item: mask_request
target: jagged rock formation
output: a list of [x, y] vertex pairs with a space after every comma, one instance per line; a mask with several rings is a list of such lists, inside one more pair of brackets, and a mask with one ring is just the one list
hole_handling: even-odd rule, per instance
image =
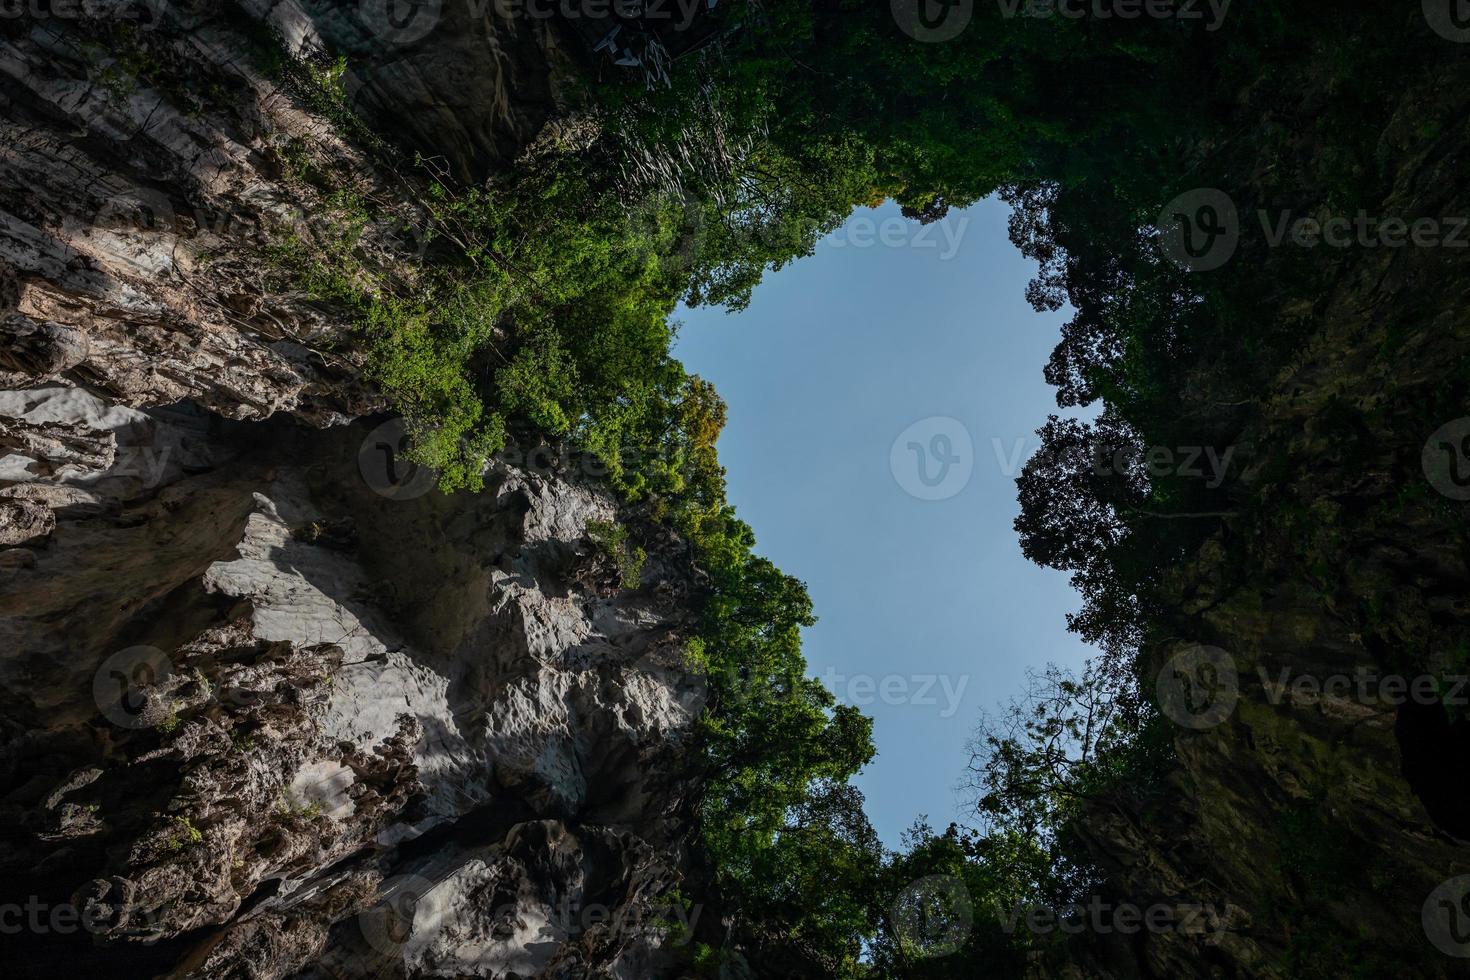
[[[272, 231], [299, 226], [314, 203], [276, 181], [282, 149], [310, 133], [313, 143], [361, 170], [361, 164], [323, 125], [237, 54], [249, 49], [243, 37], [204, 17], [193, 30], [136, 31], [137, 51], [106, 47], [118, 21], [12, 21], [0, 47], [6, 98], [0, 121], [6, 151], [0, 166], [0, 295], [4, 344], [0, 367], [10, 388], [49, 378], [86, 386], [122, 404], [141, 406], [190, 400], [228, 417], [261, 418], [285, 409], [322, 421], [341, 421], [376, 404], [351, 384], [350, 359], [321, 352], [338, 327], [295, 297], [269, 294], [257, 254]], [[150, 86], [130, 59], [167, 59], [170, 76], [245, 94], [227, 114], [217, 103], [192, 102], [189, 89], [165, 93]]]
[[[0, 299], [0, 382], [52, 378], [84, 384], [120, 403], [137, 406], [192, 401], [229, 418], [262, 418], [281, 410], [324, 424], [359, 416], [379, 404], [357, 385], [354, 355], [339, 344], [342, 324], [274, 281], [263, 250], [291, 236], [312, 243], [328, 233], [320, 217], [333, 211], [320, 189], [288, 175], [312, 166], [384, 205], [353, 247], [383, 268], [424, 249], [404, 228], [420, 227], [403, 181], [382, 172], [340, 137], [328, 117], [344, 108], [396, 137], [404, 150], [423, 149], [446, 176], [478, 179], [507, 164], [543, 130], [554, 105], [554, 65], [565, 64], [546, 20], [497, 18], [487, 6], [471, 24], [460, 22], [475, 5], [437, 4], [427, 34], [410, 38], [371, 3], [355, 6], [202, 2], [153, 6], [122, 0], [83, 5], [76, 16], [6, 18], [0, 26], [0, 72], [6, 95], [0, 116]], [[325, 82], [303, 76], [285, 85], [279, 66], [288, 54], [307, 61], [351, 57], [352, 69]]]
[[[335, 135], [317, 106], [263, 68], [266, 25], [296, 54], [351, 54], [363, 74], [345, 81], [356, 109], [442, 155], [447, 173], [481, 176], [530, 142], [550, 114], [556, 45], [545, 23], [462, 22], [464, 7], [450, 4], [423, 43], [387, 38], [342, 6], [198, 3], [190, 7], [92, 4], [81, 19], [6, 20], [0, 40], [0, 390], [0, 900], [41, 916], [6, 960], [12, 975], [52, 976], [92, 966], [106, 976], [647, 976], [671, 973], [674, 922], [692, 914], [667, 896], [682, 872], [692, 793], [687, 752], [704, 691], [680, 654], [699, 583], [683, 543], [669, 536], [653, 542], [640, 586], [630, 591], [585, 534], [588, 520], [617, 520], [618, 504], [571, 465], [500, 461], [482, 494], [445, 497], [400, 457], [402, 430], [384, 418], [341, 321], [275, 282], [266, 252], [285, 235], [311, 236], [322, 199], [283, 176], [301, 155], [389, 200], [392, 180]], [[357, 247], [384, 268], [413, 247], [389, 223], [367, 227]]]
[[[650, 911], [673, 882], [687, 824], [684, 750], [702, 701], [699, 681], [679, 668], [694, 576], [678, 540], [651, 555], [641, 588], [626, 592], [584, 532], [587, 520], [616, 517], [606, 495], [553, 474], [501, 466], [485, 494], [445, 497], [410, 476], [389, 484], [381, 432], [365, 424], [316, 432], [288, 423], [229, 423], [195, 407], [142, 411], [111, 406], [77, 389], [46, 387], [0, 397], [5, 414], [24, 423], [84, 426], [118, 440], [113, 466], [35, 477], [12, 455], [3, 474], [47, 508], [55, 526], [3, 554], [4, 712], [4, 871], [9, 893], [76, 905], [110, 949], [109, 968], [132, 961], [181, 976], [284, 976], [302, 968], [425, 975], [646, 975], [663, 928]], [[422, 898], [415, 929], [372, 925], [403, 887]], [[54, 936], [57, 956], [79, 957], [74, 936]]]

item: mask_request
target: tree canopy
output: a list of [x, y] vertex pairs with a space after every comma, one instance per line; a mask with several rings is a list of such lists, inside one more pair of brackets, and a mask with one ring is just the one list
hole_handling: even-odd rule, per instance
[[[1157, 764], [1161, 746], [1131, 672], [1166, 570], [1231, 512], [1231, 487], [1146, 467], [1147, 446], [1179, 446], [1230, 430], [1229, 406], [1250, 398], [1262, 379], [1244, 374], [1220, 383], [1217, 412], [1182, 414], [1172, 393], [1197, 382], [1192, 366], [1247, 350], [1282, 350], [1293, 341], [1239, 297], [1260, 297], [1250, 254], [1213, 284], [1202, 284], [1158, 253], [1158, 208], [1182, 190], [1217, 178], [1185, 155], [1225, 114], [1226, 94], [1254, 85], [1265, 56], [1344, 36], [1329, 19], [1305, 9], [1239, 11], [1230, 40], [1187, 21], [1005, 17], [1005, 5], [975, 4], [970, 24], [944, 44], [911, 38], [887, 1], [721, 3], [722, 41], [672, 65], [669, 84], [649, 88], [640, 80], [589, 88], [575, 110], [596, 123], [597, 137], [584, 145], [541, 147], [514, 172], [480, 187], [457, 187], [425, 167], [411, 167], [430, 259], [389, 272], [365, 267], [353, 246], [363, 225], [381, 218], [373, 202], [338, 194], [342, 232], [335, 242], [284, 242], [280, 265], [293, 282], [355, 313], [375, 376], [412, 423], [418, 460], [439, 468], [445, 488], [476, 487], [486, 459], [524, 428], [602, 458], [615, 491], [687, 540], [709, 582], [690, 665], [709, 676], [710, 706], [701, 724], [700, 846], [737, 923], [729, 950], [702, 949], [706, 965], [738, 950], [768, 976], [971, 977], [976, 963], [1017, 970], [1028, 945], [991, 908], [1059, 895], [1080, 869], [1059, 850], [1079, 800]], [[987, 829], [916, 827], [900, 853], [881, 848], [848, 781], [874, 756], [870, 722], [806, 675], [800, 632], [815, 621], [806, 588], [754, 552], [754, 535], [727, 503], [715, 444], [726, 415], [717, 393], [669, 354], [679, 302], [743, 308], [763, 275], [807, 254], [856, 207], [892, 198], [916, 221], [930, 221], [995, 192], [1012, 204], [1011, 238], [1041, 269], [1026, 294], [1039, 309], [1073, 311], [1045, 373], [1063, 410], [1103, 403], [1093, 421], [1052, 416], [1019, 481], [1018, 535], [1027, 558], [1071, 573], [1084, 601], [1069, 625], [1104, 654], [1081, 679], [1054, 673], [975, 747], [976, 798]], [[903, 895], [904, 908], [933, 915], [941, 938], [962, 913], [976, 921], [956, 949], [935, 958], [893, 905]], [[943, 892], [904, 891], [927, 878], [962, 882], [975, 907], [965, 911]]]

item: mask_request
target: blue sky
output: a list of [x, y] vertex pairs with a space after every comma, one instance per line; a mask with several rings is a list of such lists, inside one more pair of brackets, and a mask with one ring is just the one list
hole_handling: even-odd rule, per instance
[[1068, 311], [1038, 315], [1024, 300], [1024, 288], [1036, 269], [1006, 239], [1007, 206], [992, 198], [926, 228], [902, 219], [895, 205], [859, 210], [809, 257], [767, 276], [743, 314], [713, 309], [682, 310], [677, 353], [688, 369], [713, 381], [729, 404], [729, 421], [719, 444], [732, 503], [757, 534], [758, 550], [809, 586], [820, 622], [805, 634], [805, 653], [813, 675], [874, 718], [878, 757], [858, 781], [879, 834], [891, 847], [922, 813], [938, 828], [964, 816], [955, 788], [969, 759], [965, 748], [982, 709], [994, 709], [1022, 689], [1026, 667], [1080, 663], [1090, 650], [1065, 630], [1064, 615], [1079, 605], [1065, 575], [1025, 561], [1011, 525], [1018, 511], [1014, 482], [1020, 464], [1038, 445], [1034, 432], [1056, 405], [1041, 373]]

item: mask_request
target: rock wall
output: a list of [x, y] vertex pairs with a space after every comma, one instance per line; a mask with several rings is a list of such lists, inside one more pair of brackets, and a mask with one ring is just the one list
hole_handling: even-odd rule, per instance
[[[338, 122], [350, 112], [371, 130], [394, 133], [401, 151], [425, 151], [445, 178], [477, 180], [506, 165], [542, 131], [555, 105], [555, 67], [564, 63], [547, 21], [496, 18], [488, 6], [436, 3], [430, 33], [410, 38], [369, 1], [359, 5], [244, 4], [207, 0], [186, 4], [92, 0], [0, 20], [0, 272], [0, 382], [14, 388], [46, 377], [84, 386], [133, 407], [191, 401], [229, 418], [263, 418], [282, 410], [321, 423], [341, 422], [380, 406], [356, 381], [357, 360], [332, 317], [273, 278], [267, 249], [291, 238], [318, 244], [330, 233], [328, 193], [300, 175], [313, 169], [379, 206], [352, 248], [372, 265], [392, 269], [423, 253], [411, 186], [341, 139]], [[349, 59], [353, 68], [337, 71], [335, 59]]]
[[[336, 98], [413, 146], [431, 143], [451, 175], [482, 177], [536, 137], [552, 104], [556, 45], [545, 24], [476, 19], [452, 4], [420, 39], [395, 35], [357, 5], [96, 3], [74, 16], [21, 17], [0, 23], [0, 651], [0, 905], [12, 975], [253, 977], [320, 976], [644, 977], [670, 973], [681, 937], [717, 926], [668, 894], [685, 871], [692, 722], [703, 706], [703, 686], [681, 657], [699, 582], [683, 543], [667, 536], [644, 542], [650, 558], [633, 590], [587, 536], [587, 521], [627, 518], [603, 489], [553, 452], [496, 464], [483, 494], [446, 497], [402, 457], [403, 431], [365, 384], [346, 324], [279, 281], [268, 256], [282, 238], [323, 234], [311, 218], [331, 206], [295, 169], [324, 167], [404, 220], [370, 223], [354, 247], [389, 270], [419, 246], [399, 233], [414, 215], [394, 178], [338, 137], [329, 118]], [[285, 84], [269, 65], [283, 52], [323, 64], [350, 54], [355, 72], [324, 92]]]
[[88, 929], [29, 936], [38, 963], [75, 963], [95, 935], [105, 964], [182, 976], [285, 976], [307, 968], [315, 975], [648, 976], [669, 928], [652, 910], [677, 880], [688, 820], [690, 724], [702, 706], [702, 685], [681, 666], [694, 575], [681, 541], [664, 538], [632, 591], [584, 532], [588, 520], [618, 517], [607, 494], [546, 469], [499, 466], [484, 494], [444, 496], [394, 455], [403, 431], [393, 420], [317, 431], [292, 422], [232, 423], [192, 405], [146, 410], [117, 407], [81, 390], [49, 386], [0, 395], [0, 413], [23, 424], [63, 423], [113, 440], [112, 465], [90, 470], [72, 463], [39, 477], [19, 454], [3, 460], [6, 498], [44, 506], [53, 524], [0, 554], [7, 571], [0, 593], [3, 810], [0, 867], [9, 900], [75, 907]]
[[[1081, 828], [1088, 852], [1106, 872], [1105, 899], [1144, 908], [1205, 909], [1190, 928], [1086, 935], [1038, 968], [1039, 975], [1066, 977], [1457, 977], [1467, 975], [1462, 920], [1453, 908], [1469, 884], [1470, 817], [1462, 774], [1470, 737], [1465, 685], [1470, 634], [1470, 552], [1464, 485], [1450, 481], [1440, 443], [1470, 434], [1470, 300], [1465, 279], [1470, 243], [1310, 249], [1287, 242], [1265, 253], [1247, 253], [1261, 215], [1333, 216], [1321, 179], [1325, 141], [1302, 139], [1283, 155], [1279, 146], [1208, 148], [1206, 168], [1235, 151], [1233, 195], [1245, 230], [1235, 264], [1259, 262], [1273, 320], [1304, 340], [1291, 363], [1281, 365], [1262, 397], [1232, 405], [1230, 365], [1200, 365], [1195, 384], [1178, 394], [1180, 416], [1202, 419], [1198, 443], [1235, 451], [1227, 486], [1233, 513], [1167, 583], [1165, 626], [1142, 658], [1140, 677], [1153, 693], [1182, 682], [1190, 695], [1172, 721], [1177, 758], [1163, 785], [1149, 795], [1128, 787], [1091, 808]], [[1450, 45], [1425, 49], [1419, 73], [1394, 79], [1395, 107], [1376, 145], [1387, 176], [1383, 199], [1355, 202], [1374, 221], [1427, 218], [1460, 228], [1467, 211], [1463, 170], [1467, 141], [1464, 55]], [[1285, 107], [1272, 94], [1242, 105], [1240, 114], [1310, 133], [1312, 115], [1334, 96], [1304, 85]]]

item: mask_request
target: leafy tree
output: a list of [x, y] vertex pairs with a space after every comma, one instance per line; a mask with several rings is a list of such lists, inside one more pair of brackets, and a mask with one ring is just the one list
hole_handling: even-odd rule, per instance
[[981, 833], [952, 824], [942, 833], [937, 833], [921, 818], [906, 832], [901, 849], [888, 855], [874, 892], [880, 924], [869, 945], [868, 976], [904, 980], [966, 980], [975, 976], [1018, 977], [1024, 975], [1029, 937], [1015, 926], [1015, 916], [1044, 897], [1037, 885], [1047, 870], [1047, 856], [1034, 840], [1009, 832]]
[[1133, 534], [1131, 520], [1147, 505], [1149, 486], [1137, 465], [1141, 455], [1136, 434], [1112, 414], [1105, 411], [1094, 423], [1052, 416], [1038, 432], [1042, 445], [1025, 466], [1017, 482], [1021, 513], [1014, 523], [1025, 556], [1038, 564], [1072, 572], [1072, 583], [1083, 597], [1083, 611], [1069, 618], [1069, 625], [1087, 639], [1114, 651], [1132, 650], [1138, 641], [1142, 625], [1139, 589], [1152, 568]]
[[884, 858], [883, 849], [864, 812], [862, 794], [846, 782], [826, 779], [816, 782], [789, 813], [767, 847], [754, 854], [749, 881], [760, 885], [758, 892], [745, 897], [761, 914], [742, 923], [753, 957], [767, 974], [794, 976], [852, 976], [860, 973], [864, 940], [876, 930], [874, 895]]
[[1079, 677], [1053, 664], [1041, 672], [1029, 671], [1027, 691], [998, 716], [984, 718], [971, 745], [969, 780], [979, 814], [994, 826], [1055, 845], [1055, 830], [1094, 790], [1088, 778], [1104, 755], [1122, 749], [1139, 729], [1140, 703], [1132, 684], [1090, 661]]

